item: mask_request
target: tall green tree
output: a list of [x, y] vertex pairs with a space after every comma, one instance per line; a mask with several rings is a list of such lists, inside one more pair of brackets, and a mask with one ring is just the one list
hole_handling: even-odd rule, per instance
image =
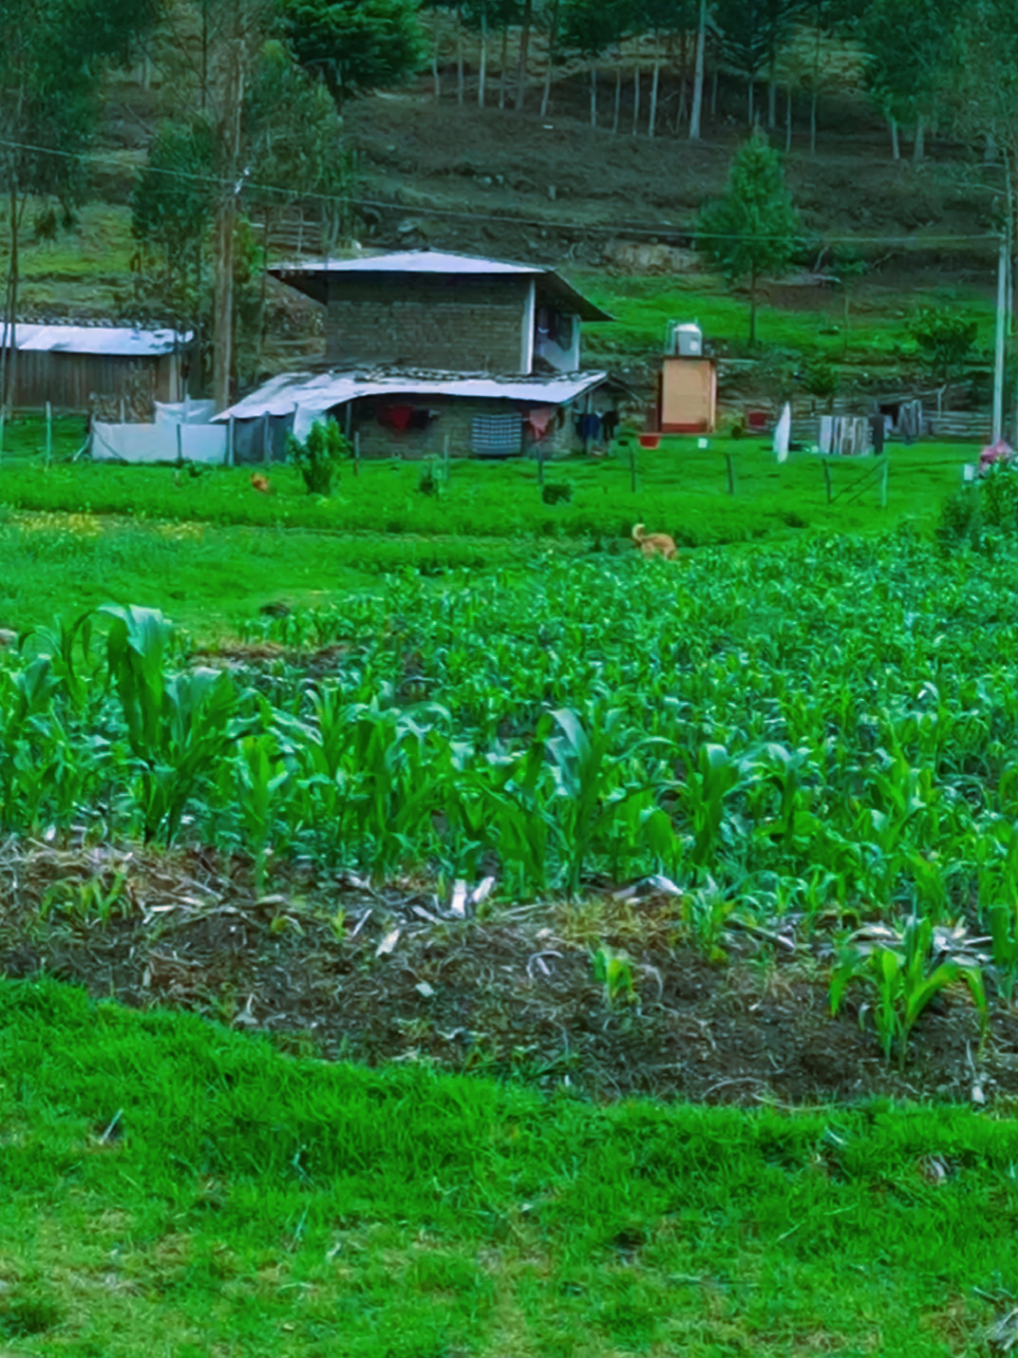
[[7, 276], [5, 284], [3, 342], [0, 358], [0, 402], [6, 403], [13, 388], [17, 359], [15, 339], [19, 310], [20, 248], [26, 227], [43, 234], [54, 229], [60, 208], [65, 220], [88, 195], [90, 184], [85, 161], [99, 118], [106, 66], [125, 59], [138, 35], [155, 21], [156, 0], [49, 0], [3, 0], [0, 39], [0, 191], [6, 201]]
[[[565, 8], [562, 22], [563, 46], [568, 53], [588, 62], [590, 78], [590, 126], [598, 126], [598, 64], [607, 52], [619, 46], [633, 30], [635, 23], [635, 0], [570, 0]], [[620, 61], [616, 66], [615, 114], [612, 131], [618, 132], [622, 71]]]
[[771, 48], [770, 33], [767, 22], [767, 0], [719, 0], [716, 16], [720, 31], [720, 43], [723, 60], [743, 77], [747, 84], [747, 123], [751, 128], [756, 120], [755, 86], [768, 64]]
[[702, 210], [698, 225], [697, 248], [709, 264], [721, 271], [730, 285], [748, 281], [750, 296], [749, 344], [755, 345], [757, 338], [757, 295], [760, 278], [782, 272], [792, 260], [799, 231], [798, 217], [785, 184], [780, 158], [757, 128], [734, 156], [724, 197]]
[[417, 0], [279, 0], [285, 35], [302, 67], [322, 78], [339, 105], [346, 99], [373, 89], [395, 86], [415, 76], [425, 65], [429, 49], [427, 35], [419, 17]]
[[903, 123], [915, 128], [914, 158], [917, 163], [924, 158], [926, 132], [937, 112], [943, 72], [950, 52], [950, 36], [957, 20], [967, 7], [968, 0], [873, 0], [863, 11], [859, 32], [867, 53], [867, 83], [872, 94], [891, 122], [896, 157], [898, 152], [897, 125]]

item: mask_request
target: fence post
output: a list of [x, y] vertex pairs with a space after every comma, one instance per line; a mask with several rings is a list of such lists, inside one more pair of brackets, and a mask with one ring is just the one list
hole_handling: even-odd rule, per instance
[[881, 508], [886, 510], [887, 504], [888, 484], [889, 462], [889, 458], [885, 455], [882, 471], [880, 499]]
[[235, 417], [231, 415], [228, 420], [226, 458], [226, 465], [232, 467], [235, 463]]
[[270, 430], [270, 417], [267, 411], [263, 416], [262, 426], [263, 438], [263, 463], [269, 463], [271, 459]]
[[4, 441], [6, 414], [6, 410], [0, 406], [0, 459], [2, 459], [4, 452]]
[[731, 453], [726, 453], [725, 455], [727, 470], [728, 492], [730, 496], [736, 496], [736, 482], [734, 460]]
[[45, 457], [47, 468], [50, 464], [52, 455], [52, 406], [50, 401], [46, 401], [46, 434]]
[[822, 462], [826, 491], [826, 500], [829, 505], [832, 501], [832, 481], [830, 467], [826, 460]]
[[182, 423], [177, 420], [176, 427], [177, 461], [178, 467], [183, 464], [182, 445]]
[[637, 461], [636, 456], [637, 440], [635, 434], [629, 438], [629, 452], [630, 472], [631, 492], [635, 494], [638, 488]]
[[354, 433], [354, 475], [359, 477], [360, 467], [360, 462], [361, 440], [360, 432], [359, 430]]
[[444, 439], [443, 453], [444, 461], [444, 478], [447, 484], [449, 483], [451, 448], [451, 436], [447, 433]]

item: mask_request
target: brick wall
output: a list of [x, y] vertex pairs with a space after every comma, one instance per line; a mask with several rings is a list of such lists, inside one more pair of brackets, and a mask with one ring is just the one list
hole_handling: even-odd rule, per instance
[[522, 368], [526, 305], [531, 280], [513, 276], [497, 280], [467, 277], [445, 278], [403, 275], [360, 279], [350, 276], [331, 279], [326, 326], [326, 361], [338, 366], [380, 363], [460, 371], [520, 372]]
[[[421, 459], [431, 456], [441, 456], [448, 437], [451, 457], [469, 457], [473, 454], [472, 441], [473, 419], [481, 415], [518, 414], [522, 426], [525, 414], [511, 401], [454, 399], [434, 397], [405, 403], [425, 407], [437, 415], [424, 430], [409, 429], [401, 434], [379, 423], [372, 403], [368, 400], [357, 402], [352, 428], [359, 433], [361, 456], [366, 459], [400, 456], [410, 459]], [[554, 427], [543, 447], [546, 457], [571, 452], [577, 446], [571, 413], [567, 411], [561, 428]], [[520, 444], [527, 453], [533, 451], [528, 444]]]

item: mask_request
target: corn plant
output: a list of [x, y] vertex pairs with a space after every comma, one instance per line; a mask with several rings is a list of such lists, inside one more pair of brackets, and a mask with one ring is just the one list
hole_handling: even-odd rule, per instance
[[593, 968], [595, 980], [604, 987], [605, 998], [608, 1005], [614, 1007], [623, 1004], [636, 1004], [637, 996], [633, 968], [630, 957], [623, 951], [617, 951], [603, 943], [592, 955]]
[[273, 816], [277, 795], [286, 783], [289, 775], [285, 764], [278, 756], [273, 739], [266, 734], [244, 736], [239, 742], [236, 794], [249, 843], [254, 853], [256, 894], [260, 897], [264, 895], [266, 854], [272, 829]]
[[863, 984], [874, 996], [872, 1012], [886, 1060], [897, 1045], [899, 1068], [904, 1068], [909, 1039], [916, 1023], [932, 999], [961, 978], [966, 982], [985, 1026], [987, 1005], [981, 968], [977, 960], [965, 952], [955, 952], [943, 961], [941, 950], [934, 948], [934, 926], [930, 919], [911, 916], [899, 933], [885, 927], [870, 937], [875, 941], [857, 940], [845, 948], [831, 979], [830, 996], [832, 1014], [837, 1014], [850, 984]]

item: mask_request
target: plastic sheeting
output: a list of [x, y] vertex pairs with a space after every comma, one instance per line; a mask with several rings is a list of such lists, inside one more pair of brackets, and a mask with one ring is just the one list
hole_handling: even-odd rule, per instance
[[205, 425], [210, 424], [217, 410], [216, 402], [212, 400], [187, 400], [180, 403], [155, 403], [155, 424], [172, 424]]
[[227, 459], [228, 429], [222, 425], [192, 425], [174, 422], [114, 425], [94, 422], [92, 428], [91, 454], [94, 460], [130, 463], [173, 463], [179, 460], [222, 465]]
[[294, 415], [293, 430], [294, 437], [302, 442], [306, 440], [313, 426], [317, 422], [325, 424], [329, 416], [329, 407], [323, 407], [319, 404], [297, 404]]
[[785, 403], [774, 434], [774, 449], [778, 463], [784, 463], [788, 459], [791, 434], [791, 404]]

